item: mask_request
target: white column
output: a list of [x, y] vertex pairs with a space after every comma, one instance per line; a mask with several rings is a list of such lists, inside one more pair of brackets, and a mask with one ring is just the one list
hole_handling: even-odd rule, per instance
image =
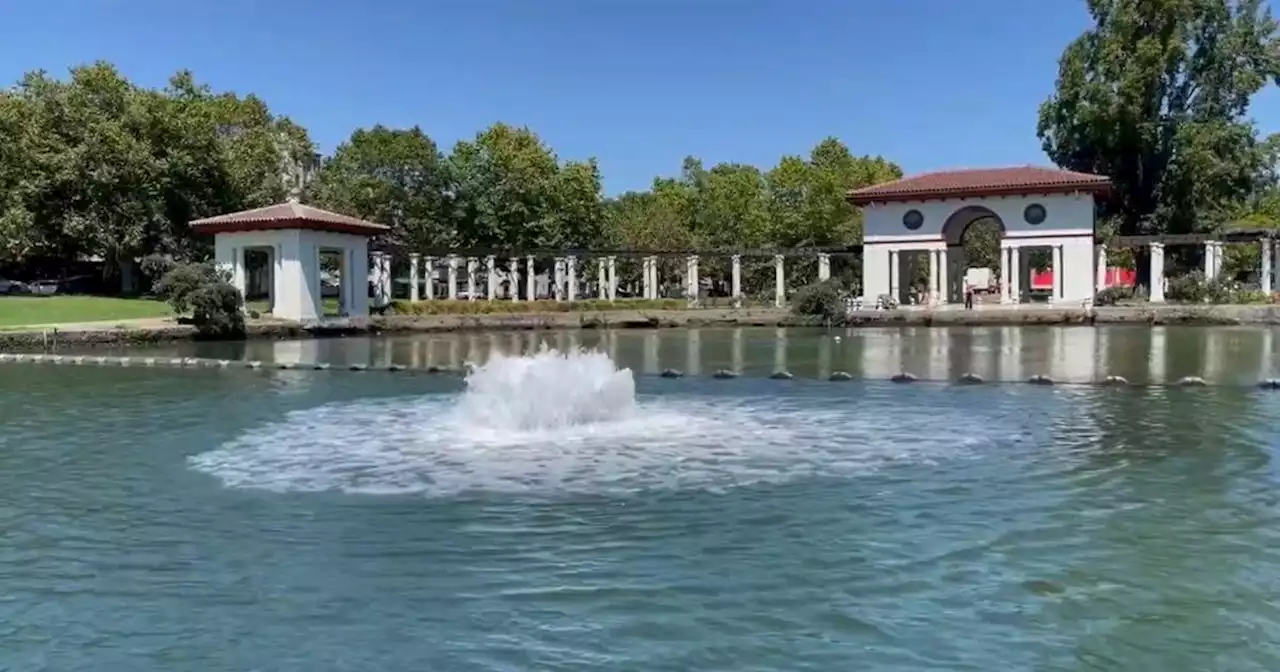
[[825, 281], [830, 279], [830, 255], [826, 253], [819, 253], [818, 258], [818, 281]]
[[741, 307], [741, 255], [734, 254], [731, 258], [732, 267], [731, 272], [731, 295], [733, 299], [735, 307]]
[[390, 303], [392, 299], [392, 256], [388, 253], [383, 253], [381, 261], [381, 290], [380, 290], [382, 305], [386, 305]]
[[526, 297], [528, 301], [536, 301], [536, 265], [535, 258], [531, 255], [526, 257]]
[[574, 256], [570, 256], [565, 259], [566, 279], [567, 291], [566, 289], [567, 301], [578, 301], [577, 282], [577, 258]]
[[423, 259], [424, 265], [424, 277], [425, 281], [423, 285], [425, 292], [425, 300], [433, 300], [435, 297], [435, 289], [434, 284], [436, 275], [435, 272], [435, 261], [433, 257], [426, 257]]
[[1261, 286], [1261, 291], [1269, 293], [1272, 291], [1272, 270], [1273, 262], [1272, 253], [1273, 251], [1270, 240], [1265, 239], [1260, 241], [1259, 245], [1261, 258], [1260, 280]]
[[780, 308], [785, 306], [786, 298], [785, 273], [785, 265], [784, 256], [779, 254], [774, 256], [775, 270], [775, 306]]
[[245, 257], [245, 247], [234, 247], [232, 250], [232, 284], [240, 292], [242, 297], [246, 292], [247, 279]]
[[517, 303], [520, 299], [520, 286], [519, 261], [517, 257], [513, 256], [508, 259], [509, 285], [510, 300]]
[[608, 291], [608, 278], [605, 258], [602, 257], [597, 259], [597, 296], [599, 300], [608, 300], [609, 296]]
[[649, 294], [648, 298], [652, 300], [657, 300], [660, 296], [660, 290], [659, 286], [660, 280], [660, 271], [658, 263], [658, 258], [652, 256], [648, 258], [648, 267], [649, 277], [648, 286]]
[[1101, 292], [1107, 288], [1108, 256], [1107, 245], [1105, 243], [1097, 245], [1096, 251], [1095, 270], [1096, 275], [1095, 284], [1095, 292]]
[[929, 296], [927, 300], [930, 305], [937, 305], [941, 302], [940, 297], [939, 282], [940, 250], [934, 249], [928, 251], [927, 255], [930, 268], [930, 275]]
[[409, 297], [411, 302], [416, 302], [420, 300], [419, 287], [420, 276], [419, 278], [420, 255], [415, 253], [410, 255], [409, 283], [410, 285]]
[[1203, 273], [1206, 280], [1211, 280], [1216, 276], [1215, 267], [1215, 243], [1212, 241], [1206, 241], [1204, 245]]
[[564, 260], [558, 256], [554, 261], [552, 275], [552, 295], [556, 301], [562, 301], [564, 292]]
[[475, 258], [468, 258], [466, 266], [466, 283], [469, 302], [476, 300], [476, 274], [479, 261]]
[[1001, 304], [1008, 304], [1012, 303], [1011, 293], [1012, 287], [1012, 278], [1014, 274], [1012, 262], [1013, 260], [1012, 248], [1006, 244], [1002, 244], [1000, 253], [1001, 255]]
[[486, 272], [486, 299], [492, 301], [496, 299], [497, 281], [497, 274], [496, 259], [494, 255], [488, 255], [486, 258], [485, 268]]
[[1052, 301], [1060, 301], [1063, 296], [1062, 290], [1065, 271], [1063, 268], [1063, 250], [1061, 245], [1052, 245], [1052, 254], [1053, 282]]
[[698, 302], [698, 257], [691, 255], [685, 260], [685, 297], [690, 303], [694, 303]]
[[609, 301], [616, 301], [618, 281], [617, 277], [616, 260], [616, 256], [609, 256], [607, 262], [607, 276], [608, 290], [607, 297]]
[[1165, 302], [1164, 289], [1164, 245], [1160, 243], [1150, 243], [1150, 250], [1149, 285], [1150, 283], [1149, 302], [1154, 303], [1161, 303]]
[[458, 300], [458, 271], [460, 259], [455, 255], [450, 255], [447, 261], [447, 298], [450, 300]]
[[890, 296], [893, 301], [901, 301], [899, 288], [900, 282], [900, 254], [899, 250], [894, 249], [889, 251], [889, 274], [890, 272], [889, 292]]
[[950, 260], [949, 251], [946, 247], [938, 251], [939, 271], [939, 278], [940, 304], [946, 304], [950, 302], [950, 285], [949, 276]]

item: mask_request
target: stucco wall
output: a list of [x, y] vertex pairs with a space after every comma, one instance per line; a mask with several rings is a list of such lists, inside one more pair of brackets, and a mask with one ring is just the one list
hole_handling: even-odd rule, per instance
[[[1009, 238], [1075, 235], [1093, 235], [1095, 209], [1093, 196], [1086, 194], [1017, 196], [936, 201], [875, 204], [864, 207], [864, 241], [868, 243], [940, 240], [945, 223], [952, 214], [971, 206], [986, 207], [1000, 219]], [[1024, 217], [1024, 210], [1031, 204], [1041, 204], [1046, 210], [1046, 219], [1038, 225], [1029, 224]], [[911, 210], [918, 210], [923, 216], [923, 224], [916, 230], [907, 229], [903, 222], [904, 215]]]

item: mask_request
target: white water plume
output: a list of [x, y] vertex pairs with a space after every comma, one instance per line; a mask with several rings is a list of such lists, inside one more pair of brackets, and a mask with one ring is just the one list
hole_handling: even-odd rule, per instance
[[219, 478], [226, 486], [281, 491], [335, 491], [370, 494], [421, 494], [437, 498], [483, 492], [555, 497], [566, 494], [623, 494], [652, 489], [717, 489], [800, 478], [854, 476], [897, 462], [919, 463], [971, 454], [1006, 420], [969, 409], [940, 405], [926, 413], [893, 400], [802, 394], [799, 388], [766, 382], [762, 395], [674, 394], [637, 398], [632, 374], [601, 353], [543, 351], [528, 357], [496, 357], [471, 372], [462, 395], [438, 394], [341, 402], [295, 411], [266, 425], [252, 428], [219, 448], [190, 457], [191, 467]]
[[543, 431], [601, 422], [626, 420], [635, 410], [635, 383], [630, 369], [618, 369], [613, 361], [603, 352], [577, 350], [561, 353], [545, 346], [534, 356], [511, 356], [497, 354], [482, 366], [472, 369], [466, 379], [467, 387], [458, 409], [459, 419], [463, 423], [493, 430], [526, 431]]

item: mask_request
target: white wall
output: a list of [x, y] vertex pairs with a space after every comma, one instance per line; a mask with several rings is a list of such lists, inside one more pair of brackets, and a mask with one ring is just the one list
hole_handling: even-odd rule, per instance
[[272, 247], [275, 267], [273, 291], [274, 302], [273, 315], [283, 319], [301, 321], [314, 320], [324, 316], [320, 287], [319, 252], [322, 248], [342, 251], [343, 258], [343, 304], [349, 317], [366, 317], [368, 313], [367, 279], [368, 273], [367, 238], [363, 236], [302, 230], [278, 230], [272, 231], [221, 233], [215, 236], [215, 258], [218, 265], [231, 273], [233, 284], [243, 292], [245, 284], [242, 250], [247, 247]]
[[[1004, 224], [1007, 238], [1074, 235], [1092, 235], [1094, 224], [1094, 198], [1088, 194], [1020, 196], [943, 200], [939, 201], [873, 204], [864, 207], [864, 243], [938, 240], [947, 219], [955, 212], [969, 206], [981, 206], [990, 209]], [[1024, 209], [1034, 203], [1042, 205], [1046, 211], [1046, 220], [1038, 225], [1032, 225], [1024, 220]], [[909, 210], [919, 210], [923, 216], [923, 226], [913, 231], [904, 226], [903, 217]]]

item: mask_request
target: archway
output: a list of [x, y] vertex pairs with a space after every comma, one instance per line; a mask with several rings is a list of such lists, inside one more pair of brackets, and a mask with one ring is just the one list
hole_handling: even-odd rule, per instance
[[[944, 289], [948, 302], [962, 302], [967, 276], [971, 275], [979, 296], [989, 293], [999, 294], [998, 284], [1001, 277], [1001, 241], [1006, 233], [1004, 223], [996, 213], [987, 207], [976, 205], [969, 205], [956, 210], [944, 222], [941, 233], [947, 247], [946, 257], [948, 286]], [[969, 274], [970, 269], [975, 269], [975, 273]]]

